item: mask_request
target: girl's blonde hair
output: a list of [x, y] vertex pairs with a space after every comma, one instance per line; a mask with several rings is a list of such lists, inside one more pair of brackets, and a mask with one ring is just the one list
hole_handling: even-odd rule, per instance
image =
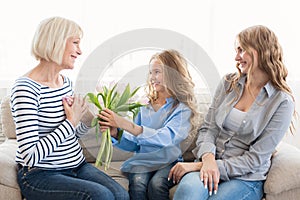
[[[175, 50], [167, 50], [156, 54], [152, 56], [149, 63], [151, 64], [152, 61], [155, 60], [159, 61], [162, 65], [164, 82], [166, 88], [169, 93], [175, 100], [174, 108], [179, 102], [186, 104], [190, 109], [192, 113], [190, 118], [191, 126], [191, 131], [189, 132], [194, 132], [196, 134], [198, 128], [199, 122], [199, 114], [197, 110], [197, 101], [194, 92], [194, 84], [188, 70], [187, 63], [183, 56], [179, 52]], [[157, 98], [156, 93], [151, 83], [150, 77], [149, 75], [148, 82], [148, 97], [151, 103]]]
[[32, 55], [38, 60], [43, 60], [54, 62], [60, 65], [62, 64], [62, 59], [65, 49], [67, 39], [71, 37], [77, 37], [81, 38], [83, 34], [81, 27], [73, 21], [64, 18], [58, 17], [54, 17], [43, 20], [37, 29], [33, 39], [31, 51]]

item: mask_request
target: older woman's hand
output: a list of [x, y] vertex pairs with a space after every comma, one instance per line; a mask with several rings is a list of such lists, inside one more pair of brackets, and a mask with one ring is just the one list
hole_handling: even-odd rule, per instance
[[84, 99], [79, 95], [75, 95], [74, 97], [67, 97], [63, 98], [63, 106], [65, 111], [66, 117], [72, 124], [75, 128], [76, 127], [83, 116], [87, 111], [88, 107]]

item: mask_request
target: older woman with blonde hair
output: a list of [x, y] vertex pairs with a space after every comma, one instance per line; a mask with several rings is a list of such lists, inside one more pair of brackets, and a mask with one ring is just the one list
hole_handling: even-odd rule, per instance
[[80, 43], [82, 35], [82, 29], [73, 21], [59, 17], [52, 17], [41, 22], [35, 34], [32, 46], [32, 53], [39, 62], [37, 66], [21, 77], [17, 79], [12, 89], [11, 100], [12, 111], [16, 127], [16, 132], [18, 147], [16, 154], [16, 161], [18, 164], [18, 182], [23, 196], [29, 200], [56, 200], [105, 199], [109, 200], [114, 199], [129, 199], [127, 191], [120, 185], [110, 177], [85, 161], [82, 149], [77, 139], [85, 134], [89, 128], [93, 116], [88, 110], [85, 101], [79, 96], [73, 94], [72, 82], [65, 76], [60, 74], [61, 70], [68, 69], [73, 69], [75, 61], [82, 53], [80, 47]]
[[237, 68], [237, 72], [225, 76], [218, 87], [203, 125], [200, 129], [196, 147], [193, 152], [199, 162], [177, 164], [171, 169], [169, 177], [179, 184], [174, 196], [174, 200], [189, 199], [208, 199], [241, 200], [239, 199], [260, 200], [263, 196], [263, 185], [270, 167], [272, 154], [291, 124], [291, 120], [294, 112], [294, 100], [291, 90], [286, 82], [287, 70], [283, 62], [281, 47], [275, 34], [265, 26], [253, 26], [244, 30], [237, 35], [235, 44]]

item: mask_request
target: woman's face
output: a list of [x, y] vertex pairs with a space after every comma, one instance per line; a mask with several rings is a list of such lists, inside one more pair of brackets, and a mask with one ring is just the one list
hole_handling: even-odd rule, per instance
[[150, 77], [150, 81], [153, 88], [158, 92], [164, 92], [165, 90], [165, 88], [163, 80], [163, 66], [160, 61], [159, 61], [155, 59], [150, 63], [149, 75]]
[[[237, 40], [236, 39], [235, 48], [236, 52], [235, 61], [237, 61], [238, 67], [243, 74], [247, 74], [249, 70], [251, 65], [256, 63], [251, 57], [251, 55], [243, 49], [240, 45], [239, 41]], [[255, 52], [254, 54], [255, 59], [256, 59]], [[252, 66], [255, 67], [255, 65]]]
[[80, 38], [78, 37], [71, 37], [67, 39], [66, 44], [66, 45], [62, 61], [62, 65], [64, 68], [65, 69], [72, 69], [74, 68], [74, 64], [77, 57], [82, 54], [80, 47]]

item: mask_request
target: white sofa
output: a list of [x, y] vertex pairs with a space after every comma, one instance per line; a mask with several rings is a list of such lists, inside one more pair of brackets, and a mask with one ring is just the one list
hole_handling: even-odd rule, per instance
[[[292, 145], [282, 142], [278, 147], [277, 151], [272, 158], [272, 165], [264, 186], [265, 196], [266, 200], [294, 200], [299, 199], [300, 195], [300, 150]], [[2, 129], [3, 133], [6, 137], [6, 139], [0, 146], [0, 200], [21, 200], [22, 198], [17, 182], [17, 173], [16, 164], [14, 160], [17, 147], [15, 128], [12, 117], [9, 104], [9, 97], [6, 97], [2, 100], [1, 109]], [[108, 174], [127, 189], [128, 181], [126, 178], [118, 169], [124, 160], [131, 156], [131, 154], [114, 149], [114, 154], [110, 169], [106, 173]], [[84, 147], [84, 154], [89, 162], [94, 162], [94, 152], [93, 151], [97, 149], [97, 144], [90, 141], [95, 141], [94, 137], [91, 138], [87, 137], [82, 139], [82, 144]], [[202, 98], [204, 103], [200, 105], [200, 110], [204, 115], [210, 102]], [[191, 156], [191, 151], [193, 147], [189, 147], [187, 151], [184, 155], [186, 158], [193, 159]], [[170, 199], [172, 199], [176, 186], [170, 190]], [[190, 144], [187, 140], [186, 144]]]

